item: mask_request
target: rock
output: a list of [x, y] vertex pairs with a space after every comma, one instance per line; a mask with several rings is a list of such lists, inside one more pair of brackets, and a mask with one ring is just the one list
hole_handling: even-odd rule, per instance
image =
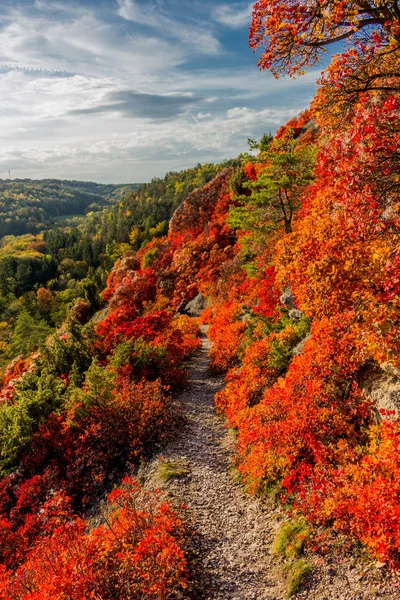
[[294, 308], [289, 311], [289, 317], [294, 320], [299, 320], [303, 317], [303, 313], [301, 310], [297, 309]]
[[384, 562], [377, 561], [375, 564], [375, 568], [378, 569], [382, 569], [386, 567], [386, 563]]
[[123, 255], [120, 261], [118, 268], [119, 269], [126, 271], [136, 270], [140, 268], [140, 263], [135, 254], [133, 251], [129, 251]]
[[400, 379], [400, 368], [396, 367], [393, 365], [389, 363], [383, 363], [379, 366], [383, 371], [391, 375]]
[[169, 228], [170, 235], [182, 235], [189, 231], [193, 231], [193, 223], [200, 229], [204, 228], [208, 223], [215, 207], [221, 196], [229, 191], [230, 180], [232, 175], [232, 169], [227, 168], [217, 174], [215, 178], [202, 187], [191, 192], [180, 206], [176, 210], [170, 221]]
[[281, 296], [280, 299], [281, 304], [282, 304], [289, 310], [294, 309], [295, 307], [295, 299], [291, 290], [290, 285]]
[[241, 317], [240, 315], [240, 319], [242, 322], [246, 322], [250, 320], [252, 316], [251, 310], [248, 309], [243, 307]]
[[201, 312], [205, 309], [206, 305], [206, 299], [200, 292], [196, 297], [191, 300], [184, 308], [186, 314], [195, 317], [200, 316]]
[[292, 355], [295, 356], [300, 354], [303, 352], [306, 342], [310, 339], [311, 335], [312, 334], [308, 334], [301, 342], [299, 342], [292, 351]]
[[[378, 411], [382, 409], [386, 410], [395, 411], [396, 415], [400, 415], [400, 379], [395, 373], [399, 371], [393, 366], [386, 363], [380, 367], [376, 364], [365, 368], [361, 377], [360, 386], [374, 402], [377, 410]], [[380, 418], [383, 416], [378, 412]]]

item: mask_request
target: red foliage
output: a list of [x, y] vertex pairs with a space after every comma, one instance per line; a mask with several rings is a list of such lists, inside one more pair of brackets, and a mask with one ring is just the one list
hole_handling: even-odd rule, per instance
[[268, 318], [276, 316], [276, 312], [279, 296], [279, 290], [276, 284], [276, 272], [274, 266], [270, 266], [266, 270], [264, 277], [259, 284], [259, 292], [260, 301], [258, 305], [252, 309], [256, 313]]
[[213, 346], [210, 352], [211, 364], [214, 368], [223, 370], [227, 369], [238, 362], [238, 353], [241, 342], [241, 337], [246, 328], [246, 324], [238, 320], [241, 314], [241, 307], [232, 303], [225, 303], [217, 306], [208, 333], [209, 337], [213, 342]]
[[0, 403], [11, 400], [15, 392], [15, 384], [32, 366], [32, 361], [31, 357], [26, 359], [18, 359], [9, 364], [6, 369], [0, 384]]
[[168, 503], [144, 494], [134, 480], [126, 478], [122, 488], [115, 490], [109, 497], [110, 506], [104, 523], [89, 531], [86, 521], [70, 515], [69, 521], [60, 525], [50, 534], [37, 541], [15, 572], [9, 571], [3, 566], [0, 577], [0, 597], [22, 600], [51, 600], [55, 598], [74, 597], [80, 598], [99, 597], [126, 600], [142, 597], [157, 600], [165, 600], [172, 590], [186, 586], [186, 562], [182, 546], [184, 533], [182, 522]]
[[101, 352], [108, 354], [123, 341], [133, 339], [142, 338], [146, 341], [153, 342], [158, 335], [163, 331], [171, 327], [173, 317], [172, 313], [164, 310], [148, 314], [141, 317], [130, 319], [128, 314], [123, 315], [119, 312], [112, 311], [105, 319], [96, 326], [97, 344]]

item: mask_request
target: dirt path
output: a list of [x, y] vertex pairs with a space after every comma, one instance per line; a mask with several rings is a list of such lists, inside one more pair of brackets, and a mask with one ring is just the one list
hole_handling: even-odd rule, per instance
[[[248, 494], [232, 479], [231, 466], [232, 438], [215, 412], [213, 400], [214, 394], [224, 386], [223, 377], [209, 372], [209, 352], [211, 344], [206, 335], [206, 328], [202, 328], [201, 347], [190, 363], [190, 377], [186, 388], [177, 399], [183, 411], [182, 424], [174, 431], [161, 456], [156, 457], [144, 470], [142, 475], [150, 488], [163, 487], [172, 500], [184, 503], [187, 507], [186, 515], [195, 532], [192, 542], [195, 572], [199, 581], [195, 591], [185, 596], [191, 600], [281, 600], [285, 597], [279, 561], [271, 555], [271, 546], [278, 524], [279, 510], [266, 502], [262, 503]], [[373, 562], [367, 567], [351, 556], [333, 557], [328, 555], [315, 560], [310, 582], [294, 597], [298, 600], [368, 600], [375, 598], [390, 600], [400, 598], [400, 579], [392, 580], [376, 569]], [[188, 471], [183, 477], [173, 477], [164, 484], [159, 477], [162, 467], [174, 462]]]
[[208, 353], [211, 346], [203, 327], [201, 349], [191, 361], [189, 385], [179, 398], [183, 410], [184, 424], [163, 453], [163, 458], [155, 461], [150, 468], [155, 478], [160, 468], [160, 462], [174, 460], [188, 468], [188, 476], [171, 479], [166, 486], [172, 496], [181, 500], [188, 506], [189, 517], [196, 532], [193, 543], [201, 589], [205, 600], [227, 599], [232, 600], [276, 600], [282, 597], [276, 589], [276, 584], [268, 575], [272, 570], [269, 564], [271, 543], [274, 533], [275, 520], [270, 518], [267, 508], [244, 492], [243, 488], [234, 482], [231, 475], [230, 436], [224, 426], [221, 418], [216, 415], [213, 402], [214, 394], [223, 387], [223, 377], [210, 374]]

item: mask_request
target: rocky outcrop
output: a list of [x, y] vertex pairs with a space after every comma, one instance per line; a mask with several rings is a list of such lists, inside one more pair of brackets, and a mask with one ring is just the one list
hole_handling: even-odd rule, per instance
[[396, 415], [400, 416], [400, 370], [392, 365], [386, 363], [380, 366], [377, 365], [371, 366], [365, 369], [361, 375], [360, 386], [373, 401], [376, 407], [379, 418], [385, 417], [379, 411], [384, 410], [395, 411]]
[[285, 306], [286, 309], [290, 311], [290, 310], [295, 309], [295, 300], [294, 296], [290, 287], [287, 287], [285, 291], [280, 297], [280, 301], [283, 306]]
[[232, 173], [232, 169], [224, 169], [211, 181], [201, 188], [197, 189], [190, 193], [186, 199], [176, 210], [170, 222], [169, 229], [169, 235], [181, 235], [189, 238], [193, 237], [193, 233], [204, 228], [212, 219], [212, 215], [216, 205], [221, 195], [229, 192], [229, 183]]
[[303, 352], [306, 342], [311, 338], [311, 334], [309, 334], [295, 346], [292, 351], [292, 355], [295, 356], [300, 354]]
[[295, 320], [300, 320], [303, 316], [303, 312], [296, 307], [296, 301], [290, 286], [288, 286], [284, 292], [280, 297], [280, 302], [289, 312], [289, 317]]
[[300, 310], [295, 308], [289, 311], [289, 317], [294, 320], [299, 320], [303, 317], [304, 313]]
[[189, 315], [193, 317], [198, 317], [206, 307], [206, 299], [200, 292], [196, 297], [191, 300], [184, 308], [184, 312]]

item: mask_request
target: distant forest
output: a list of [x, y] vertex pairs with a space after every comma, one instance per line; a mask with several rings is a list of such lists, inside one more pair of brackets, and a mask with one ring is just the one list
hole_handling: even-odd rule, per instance
[[98, 211], [118, 201], [123, 194], [138, 188], [139, 184], [119, 185], [105, 185], [91, 182], [71, 181], [48, 179], [37, 181], [26, 179], [18, 179], [14, 180], [0, 180], [0, 238], [7, 235], [14, 235], [35, 234], [49, 228], [58, 223], [69, 223], [78, 217], [82, 217], [89, 212]]

